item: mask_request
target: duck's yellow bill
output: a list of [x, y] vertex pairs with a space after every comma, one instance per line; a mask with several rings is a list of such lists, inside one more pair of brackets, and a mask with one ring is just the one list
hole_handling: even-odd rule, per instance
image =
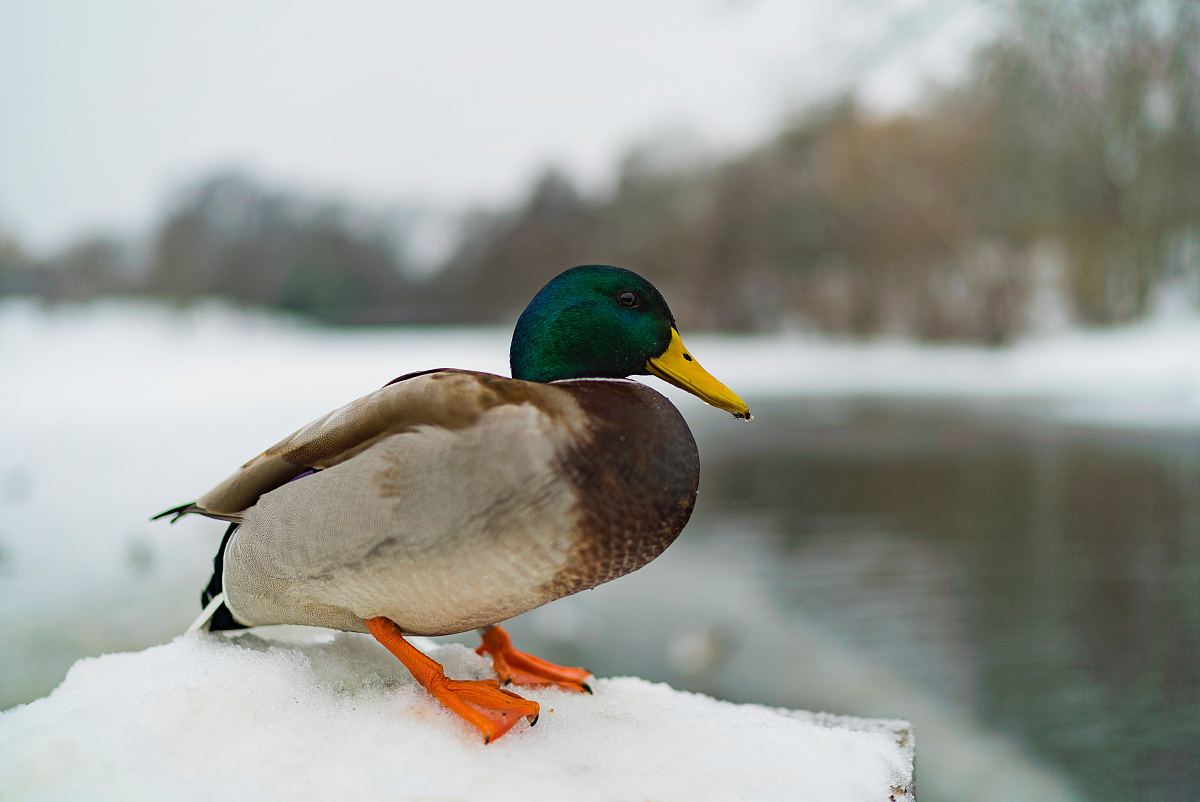
[[685, 347], [677, 330], [672, 326], [671, 341], [664, 353], [647, 361], [646, 368], [649, 373], [693, 394], [713, 406], [731, 413], [736, 417], [748, 420], [752, 417], [746, 403], [735, 393], [707, 372], [691, 355]]

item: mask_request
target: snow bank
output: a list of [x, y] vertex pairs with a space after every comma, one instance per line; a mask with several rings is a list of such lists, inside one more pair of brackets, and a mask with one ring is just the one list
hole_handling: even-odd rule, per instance
[[687, 342], [703, 363], [751, 404], [770, 396], [800, 398], [854, 396], [983, 402], [1007, 411], [1093, 425], [1132, 426], [1194, 426], [1200, 424], [1200, 317], [1192, 316], [1101, 330], [1069, 330], [994, 348], [973, 345], [923, 344], [900, 340], [850, 341], [813, 336], [731, 337], [690, 337]]
[[[476, 733], [433, 701], [390, 656], [364, 635], [279, 628], [233, 638], [194, 633], [152, 649], [78, 661], [51, 696], [0, 714], [0, 798], [26, 800], [206, 800], [312, 799], [665, 800], [911, 800], [913, 741], [907, 722], [854, 719], [727, 703], [633, 678], [599, 679], [593, 698], [554, 691], [526, 691], [544, 707], [537, 727], [520, 726], [498, 742], [484, 747]], [[456, 677], [489, 677], [490, 663], [462, 646], [420, 643]]]
[[[322, 328], [281, 316], [241, 311], [215, 304], [182, 309], [115, 301], [48, 309], [23, 301], [0, 302], [0, 369], [22, 379], [3, 400], [8, 416], [60, 420], [78, 415], [132, 417], [169, 410], [177, 420], [186, 415], [251, 414], [260, 423], [296, 425], [375, 388], [395, 375], [440, 366], [464, 367], [507, 374], [510, 327], [439, 327], [356, 330]], [[686, 333], [687, 343], [707, 368], [751, 403], [769, 397], [875, 396], [1035, 403], [1035, 412], [1089, 423], [1165, 426], [1200, 424], [1200, 316], [1188, 312], [1115, 329], [1065, 330], [994, 348], [971, 345], [924, 344], [894, 339], [859, 341], [799, 333], [767, 336], [720, 336]], [[680, 400], [684, 395], [657, 379], [646, 382]], [[64, 386], [87, 387], [87, 396], [61, 392]], [[698, 408], [690, 398], [679, 407], [686, 413]]]

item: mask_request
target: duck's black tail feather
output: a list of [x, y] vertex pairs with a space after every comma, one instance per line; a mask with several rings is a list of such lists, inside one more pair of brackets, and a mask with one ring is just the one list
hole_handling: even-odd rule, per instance
[[152, 516], [151, 521], [156, 521], [172, 515], [170, 523], [174, 523], [184, 516], [194, 511], [195, 507], [194, 502], [190, 502], [166, 510], [156, 515]]
[[164, 511], [151, 517], [150, 521], [156, 521], [171, 515], [170, 523], [174, 524], [181, 518], [189, 514], [196, 514], [215, 519], [238, 523], [242, 522], [242, 513], [220, 513], [207, 510], [193, 501]]
[[[219, 548], [213, 560], [213, 574], [201, 595], [201, 604], [202, 608], [206, 607], [217, 595], [223, 592], [223, 562], [225, 550], [232, 536], [239, 524], [233, 521], [228, 528], [222, 540]], [[212, 616], [208, 627], [210, 631], [245, 629], [246, 626], [236, 621], [225, 604], [221, 603]]]

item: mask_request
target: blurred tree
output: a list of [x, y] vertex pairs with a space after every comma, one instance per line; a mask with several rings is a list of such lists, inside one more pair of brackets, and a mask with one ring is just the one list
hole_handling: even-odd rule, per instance
[[1024, 0], [1016, 5], [1009, 32], [983, 54], [976, 84], [1000, 127], [989, 150], [999, 158], [1007, 197], [1025, 196], [1029, 216], [1022, 227], [1027, 234], [1062, 240], [1068, 261], [1071, 298], [1082, 321], [1095, 323], [1121, 322], [1146, 314], [1156, 286], [1169, 274], [1200, 269], [1199, 265], [1172, 263], [1178, 240], [1200, 238], [1200, 4], [1187, 0], [1136, 3], [1132, 0], [1076, 0], [1070, 3]]
[[604, 252], [597, 241], [598, 223], [593, 204], [583, 198], [566, 175], [555, 169], [548, 169], [537, 178], [523, 204], [513, 212], [491, 214], [477, 213], [466, 220], [460, 241], [443, 272], [442, 284], [457, 296], [459, 309], [467, 316], [477, 319], [507, 319], [522, 308], [531, 296], [548, 278], [566, 266], [603, 260]]
[[128, 292], [134, 288], [131, 272], [131, 262], [127, 247], [114, 237], [102, 235], [92, 235], [79, 240], [51, 260], [48, 272], [55, 280], [54, 299], [59, 300], [83, 300], [108, 293]]
[[303, 313], [328, 322], [354, 323], [403, 319], [399, 310], [413, 300], [414, 289], [403, 273], [400, 257], [391, 243], [394, 236], [383, 225], [333, 205], [319, 205], [262, 188], [243, 176], [221, 174], [187, 190], [159, 230], [149, 268], [148, 291], [179, 299], [211, 296]]
[[11, 295], [26, 295], [45, 292], [47, 288], [44, 274], [35, 270], [32, 261], [25, 253], [15, 238], [2, 228], [0, 228], [0, 298]]

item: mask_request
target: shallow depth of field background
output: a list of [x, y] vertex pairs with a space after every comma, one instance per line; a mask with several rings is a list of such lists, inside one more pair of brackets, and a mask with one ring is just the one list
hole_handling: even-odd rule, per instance
[[0, 709], [49, 693], [76, 658], [166, 642], [193, 618], [223, 526], [203, 519], [150, 525], [148, 515], [197, 496], [244, 460], [302, 423], [405, 372], [444, 365], [506, 372], [507, 338], [523, 303], [559, 269], [589, 261], [624, 264], [662, 288], [694, 353], [750, 402], [757, 419], [747, 426], [670, 390], [695, 431], [704, 464], [699, 506], [682, 540], [639, 574], [524, 615], [511, 628], [531, 650], [605, 674], [634, 673], [725, 698], [915, 721], [922, 800], [1191, 799], [1200, 785], [1200, 4], [1144, 0], [860, 0], [844, 3], [683, 1], [570, 9], [547, 1], [439, 9], [425, 4], [0, 4]]

